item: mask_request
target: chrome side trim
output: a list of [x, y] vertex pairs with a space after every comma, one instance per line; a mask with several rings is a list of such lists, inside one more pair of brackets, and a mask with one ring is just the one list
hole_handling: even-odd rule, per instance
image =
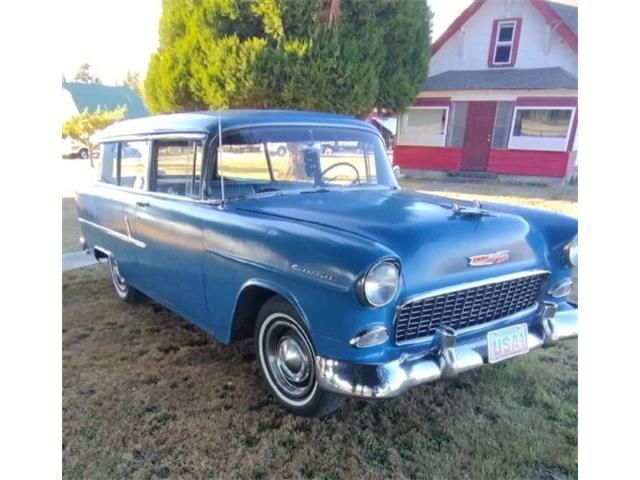
[[[381, 364], [358, 364], [317, 356], [315, 364], [317, 377], [320, 388], [344, 395], [365, 398], [387, 398], [397, 396], [415, 386], [453, 376], [466, 371], [478, 368], [488, 363], [487, 336], [482, 336], [471, 342], [456, 344], [454, 332], [441, 331], [438, 337], [439, 341], [436, 349], [428, 349], [420, 355], [402, 355], [397, 359]], [[539, 319], [530, 324], [528, 335], [529, 350], [554, 345], [557, 341], [578, 336], [578, 308], [571, 308], [560, 310], [554, 303], [546, 303]]]
[[132, 239], [132, 235], [130, 226], [129, 221], [127, 215], [125, 215], [124, 218], [125, 224], [127, 231], [127, 236]]
[[80, 222], [93, 227], [109, 235], [136, 246], [142, 248], [146, 247], [145, 243], [129, 235], [126, 235], [116, 231], [100, 225], [80, 217], [78, 218], [79, 222]]
[[411, 296], [401, 301], [396, 308], [396, 315], [405, 306], [410, 303], [449, 293], [492, 284], [543, 274], [549, 274], [550, 271], [542, 269], [536, 269], [534, 270], [528, 270], [480, 280], [476, 281], [453, 285], [434, 290], [424, 293]]

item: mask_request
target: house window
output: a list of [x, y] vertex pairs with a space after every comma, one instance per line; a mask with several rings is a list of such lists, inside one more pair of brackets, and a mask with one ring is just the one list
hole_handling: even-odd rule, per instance
[[493, 25], [490, 54], [489, 59], [489, 66], [514, 66], [517, 52], [520, 31], [521, 19], [509, 19], [507, 20], [496, 20]]
[[414, 107], [408, 109], [400, 118], [398, 133], [398, 144], [403, 145], [428, 146], [444, 146], [448, 119], [449, 107]]
[[468, 106], [468, 102], [464, 102], [452, 101], [451, 120], [449, 121], [448, 136], [446, 146], [456, 148], [462, 148], [464, 141], [464, 137], [466, 125]]
[[492, 148], [497, 149], [503, 149], [507, 148], [511, 131], [512, 120], [514, 104], [513, 102], [505, 101], [498, 101], [492, 139]]
[[575, 108], [522, 107], [516, 107], [512, 127], [509, 148], [514, 149], [524, 149], [558, 151], [566, 151], [571, 130]]

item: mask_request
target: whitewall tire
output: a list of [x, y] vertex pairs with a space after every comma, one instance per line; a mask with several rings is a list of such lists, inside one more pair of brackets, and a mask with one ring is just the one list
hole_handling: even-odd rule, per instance
[[130, 303], [135, 303], [141, 299], [141, 295], [140, 292], [127, 283], [124, 277], [121, 273], [117, 261], [113, 255], [109, 255], [108, 260], [110, 273], [115, 291], [119, 298]]
[[315, 351], [303, 324], [294, 308], [283, 297], [275, 296], [264, 304], [258, 315], [254, 337], [257, 360], [261, 374], [268, 388], [280, 405], [296, 414], [314, 417], [324, 416], [334, 411], [342, 405], [344, 398], [331, 392], [324, 391], [318, 385], [315, 373]]

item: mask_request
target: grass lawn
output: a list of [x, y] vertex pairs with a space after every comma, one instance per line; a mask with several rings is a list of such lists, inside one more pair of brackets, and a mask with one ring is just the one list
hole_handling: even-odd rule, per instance
[[[226, 347], [167, 310], [151, 302], [133, 306], [117, 301], [104, 265], [63, 273], [63, 474], [65, 478], [191, 478], [214, 477], [269, 478], [273, 477], [356, 478], [416, 477], [421, 478], [573, 478], [577, 476], [577, 340], [462, 375], [455, 380], [418, 387], [398, 399], [376, 402], [348, 400], [339, 412], [323, 420], [304, 419], [287, 413], [272, 402], [259, 378], [251, 340]], [[577, 214], [577, 189], [407, 181], [404, 186], [466, 198], [494, 199]], [[72, 218], [71, 205], [63, 200], [63, 220]], [[64, 226], [64, 233], [78, 227]]]

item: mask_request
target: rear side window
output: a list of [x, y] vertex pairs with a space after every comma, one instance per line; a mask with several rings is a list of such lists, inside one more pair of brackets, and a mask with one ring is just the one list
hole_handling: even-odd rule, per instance
[[168, 140], [155, 142], [154, 151], [154, 182], [150, 190], [175, 195], [189, 197], [200, 197], [201, 186], [202, 142], [198, 140]]
[[119, 185], [142, 190], [145, 188], [147, 164], [149, 155], [149, 141], [132, 141], [130, 142], [121, 142], [120, 147], [120, 180]]
[[117, 185], [117, 179], [118, 165], [117, 160], [118, 146], [117, 142], [102, 143], [100, 147], [99, 164], [97, 165], [98, 177], [99, 182], [103, 183]]

